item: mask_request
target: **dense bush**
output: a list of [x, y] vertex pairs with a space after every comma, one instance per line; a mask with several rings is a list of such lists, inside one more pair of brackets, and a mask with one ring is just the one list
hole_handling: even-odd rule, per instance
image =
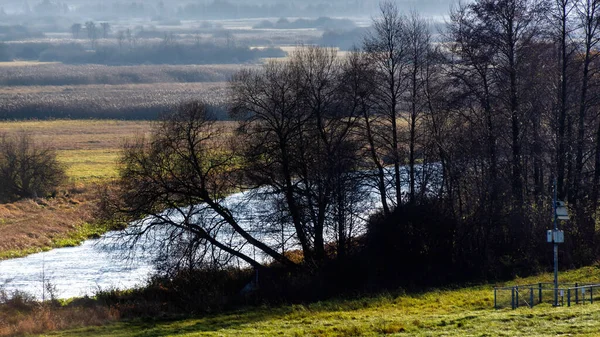
[[25, 133], [13, 136], [3, 135], [0, 139], [0, 201], [11, 201], [23, 198], [39, 197], [43, 197], [53, 192], [66, 179], [65, 169], [63, 165], [57, 160], [56, 153], [50, 148], [34, 143], [30, 135]]
[[192, 314], [218, 312], [245, 303], [246, 297], [240, 292], [253, 278], [253, 272], [249, 270], [225, 270], [204, 269], [200, 270], [187, 270], [171, 276], [154, 276], [145, 287], [125, 292], [114, 290], [104, 290], [99, 292], [96, 297], [98, 301], [106, 306], [115, 307], [123, 318], [144, 317], [155, 317], [161, 314]]

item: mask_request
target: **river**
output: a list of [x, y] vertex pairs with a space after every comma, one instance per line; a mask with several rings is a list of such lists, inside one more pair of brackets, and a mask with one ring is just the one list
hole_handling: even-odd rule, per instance
[[[122, 232], [109, 232], [99, 239], [88, 240], [79, 246], [56, 249], [19, 258], [0, 261], [0, 289], [8, 292], [21, 291], [29, 293], [39, 299], [49, 297], [44, 285], [49, 284], [53, 287], [57, 298], [69, 298], [95, 294], [99, 289], [127, 289], [144, 285], [150, 275], [155, 271], [155, 250], [148, 246], [154, 245], [157, 240], [150, 240], [137, 246], [135, 250], [135, 259], [123, 259], [132, 252], [127, 245], [114, 244], [116, 239], [121, 236]], [[268, 213], [272, 204], [263, 200], [255, 190], [232, 195], [226, 198], [225, 203], [232, 211], [242, 226], [257, 235], [253, 229], [264, 220], [262, 216]], [[381, 207], [376, 190], [366, 191], [366, 197], [361, 207], [362, 220]], [[262, 240], [274, 247], [282, 233], [276, 234], [270, 233], [268, 237], [261, 237]], [[251, 247], [246, 245], [245, 253], [252, 257]], [[335, 240], [332, 235], [327, 240]], [[408, 176], [404, 172], [403, 179]]]

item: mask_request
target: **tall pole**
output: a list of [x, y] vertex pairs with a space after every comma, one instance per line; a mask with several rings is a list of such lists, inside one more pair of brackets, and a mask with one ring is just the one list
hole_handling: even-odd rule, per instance
[[557, 192], [556, 179], [554, 179], [553, 207], [553, 222], [554, 228], [552, 238], [553, 236], [554, 260], [554, 306], [558, 306], [558, 243], [556, 239], [556, 234], [558, 230], [558, 222], [556, 210], [557, 204]]

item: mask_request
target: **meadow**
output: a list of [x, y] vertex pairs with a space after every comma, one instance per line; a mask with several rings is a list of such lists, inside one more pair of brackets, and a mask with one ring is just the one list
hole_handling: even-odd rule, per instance
[[[314, 303], [296, 304], [273, 307], [267, 305], [201, 317], [161, 319], [137, 319], [114, 322], [107, 325], [82, 327], [77, 329], [47, 333], [43, 336], [167, 336], [347, 336], [555, 336], [596, 336], [600, 330], [600, 312], [598, 304], [588, 304], [569, 307], [553, 307], [547, 304], [529, 308], [494, 310], [493, 305], [493, 284], [446, 290], [436, 289], [421, 293], [404, 293], [401, 289], [391, 293], [325, 301]], [[600, 278], [600, 269], [597, 265], [561, 273], [561, 282], [597, 282]], [[513, 280], [510, 284], [546, 282], [552, 279], [551, 273], [538, 276]], [[103, 322], [117, 320], [116, 316]]]

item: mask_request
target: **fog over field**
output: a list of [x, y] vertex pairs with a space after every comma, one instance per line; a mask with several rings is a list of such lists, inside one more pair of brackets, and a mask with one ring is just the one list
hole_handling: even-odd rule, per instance
[[[293, 15], [300, 16], [345, 16], [349, 15], [362, 16], [368, 16], [375, 13], [380, 2], [376, 0], [333, 0], [329, 1], [319, 0], [296, 1], [276, 0], [245, 1], [241, 0], [223, 0], [219, 1], [207, 0], [196, 1], [190, 0], [163, 1], [159, 0], [114, 0], [110, 1], [88, 0], [3, 0], [0, 4], [6, 14], [20, 14], [49, 16], [57, 14], [73, 16], [79, 15], [97, 19], [108, 16], [131, 17], [142, 17], [155, 15], [181, 18], [195, 16], [202, 16], [206, 19], [287, 16]], [[438, 15], [446, 13], [453, 0], [396, 0], [399, 9], [414, 10], [431, 15]], [[203, 13], [194, 13], [194, 9], [204, 8]]]

